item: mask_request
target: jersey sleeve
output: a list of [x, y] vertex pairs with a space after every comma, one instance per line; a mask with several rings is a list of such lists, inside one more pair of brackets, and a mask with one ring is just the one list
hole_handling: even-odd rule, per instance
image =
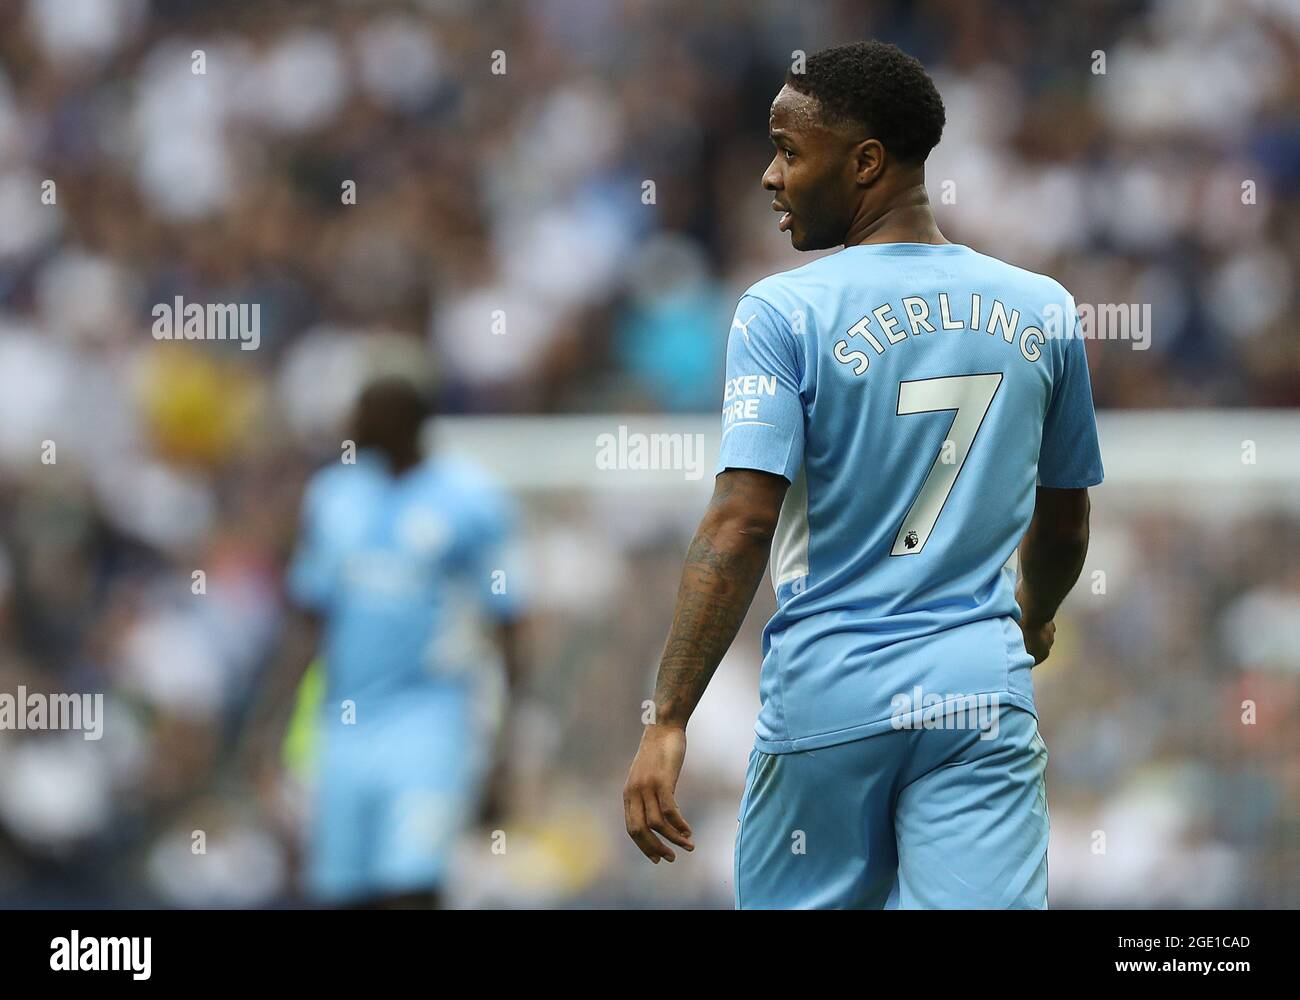
[[770, 304], [747, 294], [739, 302], [729, 333], [723, 401], [721, 446], [715, 474], [730, 468], [752, 469], [779, 474], [793, 482], [803, 462], [804, 434], [804, 411], [801, 394], [802, 358], [789, 324]]
[[1104, 479], [1084, 339], [1076, 315], [1073, 335], [1065, 338], [1063, 345], [1061, 374], [1054, 387], [1045, 418], [1039, 460], [1038, 485], [1050, 488], [1075, 489], [1097, 485]]
[[301, 510], [298, 537], [287, 571], [286, 584], [289, 597], [298, 606], [318, 613], [324, 611], [330, 599], [333, 587], [332, 557], [328, 541], [328, 534], [321, 522], [320, 497], [321, 489], [319, 480], [313, 480], [304, 492]]

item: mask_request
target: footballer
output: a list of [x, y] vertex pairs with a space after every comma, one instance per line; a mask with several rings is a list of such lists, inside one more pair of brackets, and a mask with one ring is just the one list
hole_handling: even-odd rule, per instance
[[776, 153], [761, 179], [796, 250], [843, 249], [752, 285], [740, 299], [729, 334], [721, 443], [714, 493], [689, 548], [656, 684], [653, 723], [646, 726], [624, 790], [625, 826], [640, 850], [655, 863], [694, 848], [691, 828], [674, 801], [690, 716], [740, 626], [769, 562], [778, 608], [765, 628], [756, 737], [740, 807], [734, 855], [734, 894], [738, 908], [1044, 908], [1047, 898], [1046, 747], [1039, 733], [1030, 671], [1053, 647], [1055, 612], [1081, 572], [1088, 542], [1089, 488], [1103, 480], [1084, 342], [1071, 295], [1057, 282], [948, 241], [937, 226], [925, 189], [925, 162], [946, 123], [942, 97], [919, 62], [893, 46], [873, 41], [834, 47], [809, 56], [804, 73], [790, 72], [771, 106], [769, 132]]
[[520, 673], [518, 633], [524, 610], [517, 588], [499, 586], [516, 517], [512, 501], [485, 473], [466, 460], [423, 451], [420, 436], [433, 411], [425, 393], [406, 378], [388, 375], [368, 383], [359, 396], [352, 418], [356, 462], [332, 464], [315, 473], [304, 492], [301, 529], [286, 581], [302, 634], [275, 666], [249, 737], [253, 757], [269, 758], [278, 736], [279, 704], [318, 648], [323, 661], [326, 692], [319, 716], [322, 749], [312, 808], [305, 882], [308, 895], [322, 905], [361, 908], [432, 908], [444, 904], [449, 866], [457, 834], [473, 822], [491, 783], [494, 729], [498, 728], [504, 690]]

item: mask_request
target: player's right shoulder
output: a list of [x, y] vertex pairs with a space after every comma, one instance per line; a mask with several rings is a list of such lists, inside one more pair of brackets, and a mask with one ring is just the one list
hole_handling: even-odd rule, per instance
[[1074, 296], [1055, 278], [976, 251], [974, 264], [982, 269], [978, 279], [981, 286], [999, 288], [1005, 297], [1004, 302], [1020, 311], [1025, 323], [1031, 324], [1042, 332], [1045, 352], [1051, 357], [1057, 374], [1076, 336], [1077, 322], [1076, 302]]
[[358, 454], [355, 463], [333, 462], [318, 469], [309, 477], [304, 487], [304, 502], [308, 507], [334, 504], [349, 498], [364, 488], [365, 481], [370, 477], [372, 471], [367, 460], [369, 456]]
[[1058, 280], [1049, 275], [1031, 270], [974, 250], [975, 255], [983, 266], [993, 272], [999, 283], [1013, 288], [1021, 308], [1028, 307], [1049, 317], [1055, 309], [1073, 314], [1075, 305], [1073, 296]]
[[347, 477], [347, 470], [353, 466], [346, 466], [341, 463], [331, 463], [318, 469], [309, 476], [305, 485], [304, 492], [309, 495], [318, 496], [332, 491], [344, 485]]

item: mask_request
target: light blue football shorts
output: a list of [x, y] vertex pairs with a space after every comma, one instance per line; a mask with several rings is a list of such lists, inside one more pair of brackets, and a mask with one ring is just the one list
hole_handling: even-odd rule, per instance
[[342, 903], [442, 887], [453, 847], [460, 832], [473, 822], [485, 770], [486, 750], [474, 736], [468, 700], [462, 696], [424, 696], [416, 694], [380, 706], [360, 705], [355, 725], [327, 722], [322, 740], [322, 755], [308, 848], [307, 889], [314, 898], [324, 903]]
[[736, 908], [883, 908], [887, 909], [994, 908], [1046, 908], [1049, 821], [1044, 780], [1048, 751], [1032, 713], [1003, 703], [988, 710], [982, 729], [955, 713], [956, 726], [927, 728], [913, 716], [911, 726], [824, 748], [781, 754], [752, 751], [740, 810], [734, 860]]

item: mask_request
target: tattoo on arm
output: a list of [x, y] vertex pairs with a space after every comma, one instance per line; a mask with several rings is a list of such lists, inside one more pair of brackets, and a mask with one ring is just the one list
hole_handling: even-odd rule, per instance
[[[781, 478], [779, 488], [771, 482], [735, 480], [740, 477], [730, 472], [720, 475], [716, 492], [688, 550], [676, 602], [672, 625], [659, 668], [654, 700], [657, 723], [684, 726], [743, 622], [767, 564], [774, 520], [787, 484]], [[743, 474], [749, 477], [780, 478], [753, 472]]]

